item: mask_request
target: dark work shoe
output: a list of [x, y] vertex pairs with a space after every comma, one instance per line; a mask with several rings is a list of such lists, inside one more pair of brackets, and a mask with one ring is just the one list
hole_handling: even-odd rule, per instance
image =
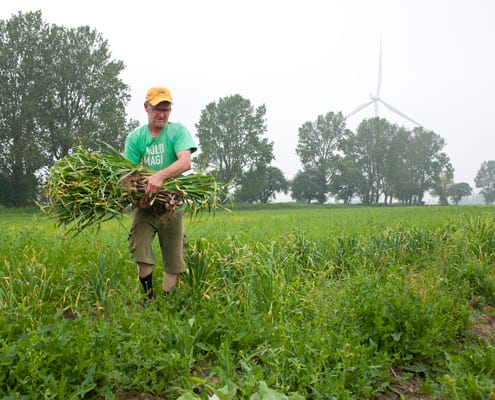
[[149, 307], [153, 300], [153, 298], [148, 298], [148, 297], [144, 299], [141, 305], [143, 309], [145, 309]]
[[152, 302], [155, 298], [154, 290], [152, 289], [147, 293], [145, 298], [142, 303], [142, 307], [143, 309], [148, 307]]
[[164, 290], [162, 291], [165, 297], [168, 298], [173, 297], [171, 296], [176, 296], [179, 290], [178, 288], [174, 287], [167, 291]]

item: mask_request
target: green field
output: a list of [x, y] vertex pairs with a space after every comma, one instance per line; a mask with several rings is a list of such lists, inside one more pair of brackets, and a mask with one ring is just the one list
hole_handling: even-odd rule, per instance
[[[376, 399], [495, 399], [495, 206], [402, 207], [350, 207], [278, 208], [223, 212], [186, 221], [188, 273], [183, 275], [178, 289], [166, 298], [161, 296], [149, 307], [142, 310], [142, 290], [127, 249], [129, 217], [105, 223], [99, 231], [85, 231], [77, 237], [70, 236], [41, 214], [1, 211], [0, 274], [0, 397], [7, 399]], [[155, 266], [155, 287], [160, 287], [161, 265]]]

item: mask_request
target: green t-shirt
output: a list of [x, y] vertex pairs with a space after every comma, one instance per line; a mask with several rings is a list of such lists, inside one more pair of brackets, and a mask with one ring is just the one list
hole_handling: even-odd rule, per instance
[[182, 124], [169, 121], [156, 138], [151, 135], [147, 124], [140, 127], [128, 134], [125, 143], [124, 156], [136, 164], [142, 164], [152, 170], [157, 171], [165, 168], [177, 160], [177, 153], [186, 150], [190, 150], [192, 154], [197, 148], [191, 135], [187, 128]]

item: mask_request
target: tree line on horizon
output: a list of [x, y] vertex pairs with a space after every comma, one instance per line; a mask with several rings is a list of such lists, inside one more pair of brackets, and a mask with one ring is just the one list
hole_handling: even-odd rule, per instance
[[[357, 199], [364, 205], [390, 204], [395, 201], [404, 204], [423, 204], [425, 193], [438, 197], [440, 204], [458, 203], [464, 197], [472, 194], [472, 188], [465, 182], [454, 183], [454, 170], [444, 149], [446, 143], [438, 134], [420, 127], [409, 130], [378, 117], [363, 120], [354, 132], [346, 128], [346, 121], [341, 112], [329, 112], [301, 125], [298, 130], [297, 154], [303, 167], [290, 182], [280, 169], [272, 165], [274, 158], [273, 143], [267, 139], [266, 105], [255, 107], [238, 93], [207, 104], [195, 126], [200, 150], [194, 160], [196, 170], [212, 173], [218, 181], [228, 184], [234, 201], [252, 203], [267, 203], [274, 200], [278, 193], [290, 194], [295, 201], [324, 203], [331, 200], [349, 203]], [[69, 28], [44, 22], [41, 11], [14, 14], [9, 20], [0, 20], [0, 142], [3, 150], [0, 154], [0, 204], [9, 207], [24, 207], [43, 196], [43, 183], [54, 163], [68, 154], [75, 146], [82, 145], [93, 151], [100, 151], [102, 142], [122, 150], [126, 134], [137, 126], [139, 122], [127, 118], [126, 106], [130, 98], [129, 86], [118, 77], [125, 67], [122, 61], [112, 59], [108, 42], [96, 31], [87, 26]], [[485, 161], [474, 180], [487, 204], [495, 202], [495, 161]]]

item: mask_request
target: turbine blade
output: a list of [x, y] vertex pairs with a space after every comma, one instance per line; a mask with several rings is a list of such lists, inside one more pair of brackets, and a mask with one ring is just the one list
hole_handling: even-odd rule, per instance
[[382, 68], [382, 41], [380, 36], [379, 56], [378, 71], [377, 87], [376, 96], [377, 97], [381, 96], [380, 95], [381, 84]]
[[389, 109], [393, 112], [399, 115], [408, 120], [414, 124], [421, 127], [422, 125], [416, 121], [406, 115], [397, 109], [387, 103], [381, 99], [376, 99], [379, 101]]
[[361, 105], [353, 111], [345, 116], [348, 118], [365, 108], [370, 105], [374, 102], [377, 101], [373, 99]]

